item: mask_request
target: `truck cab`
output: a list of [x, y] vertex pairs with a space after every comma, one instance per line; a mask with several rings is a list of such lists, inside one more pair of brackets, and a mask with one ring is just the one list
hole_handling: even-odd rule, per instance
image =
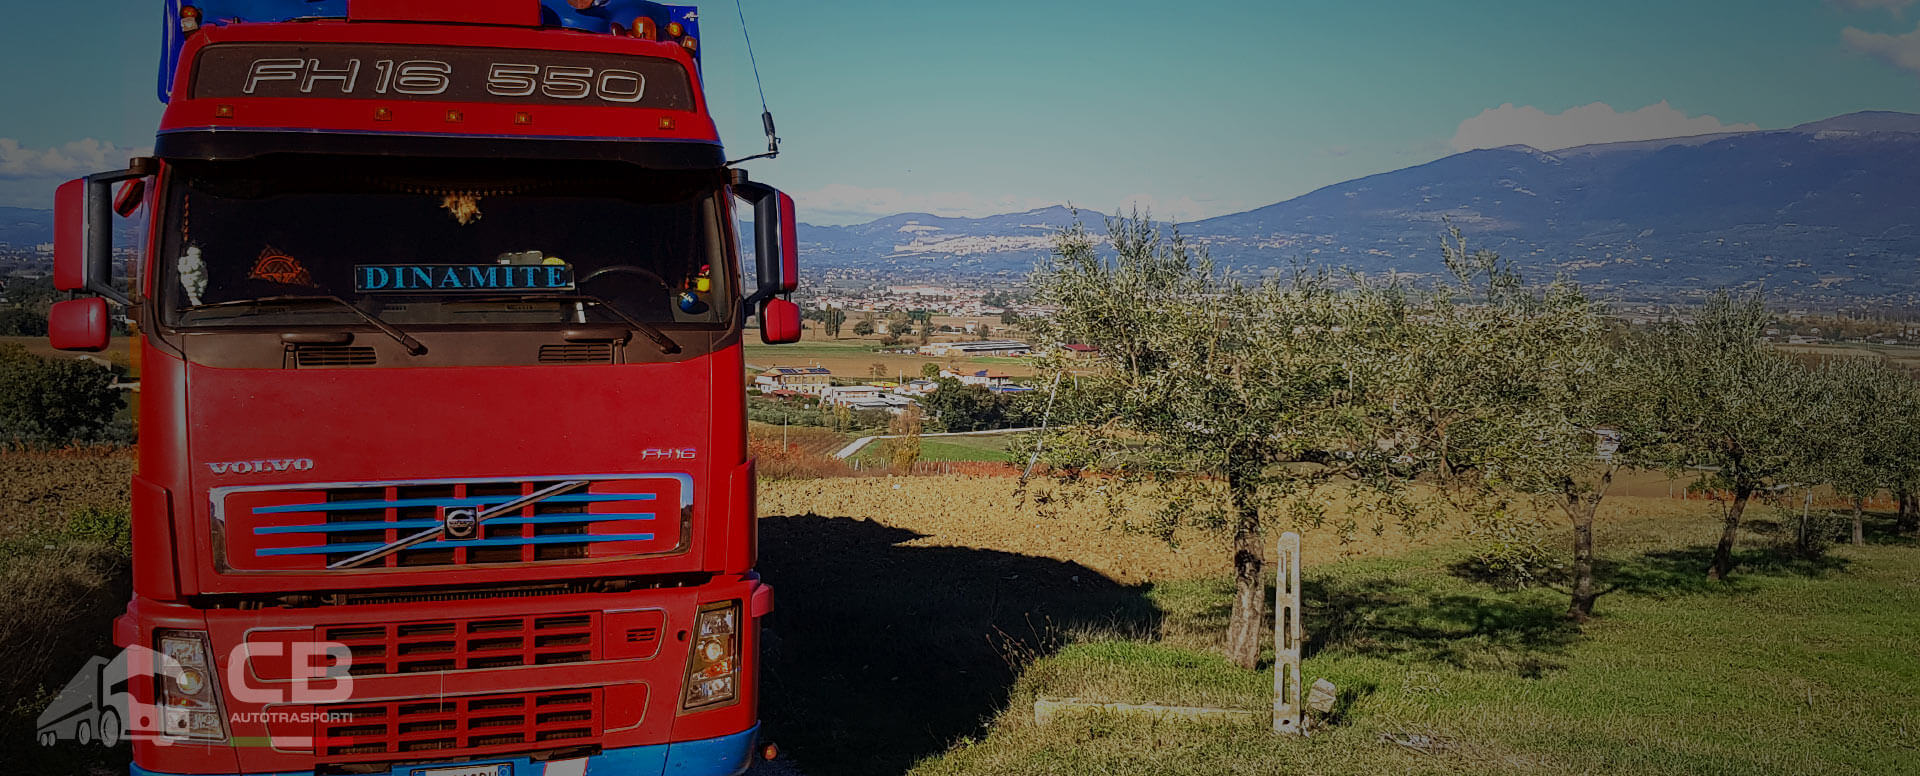
[[[154, 650], [182, 668], [127, 689], [156, 712], [147, 727], [130, 720], [135, 774], [386, 774], [416, 776], [738, 773], [757, 740], [758, 623], [774, 600], [755, 568], [754, 468], [746, 453], [742, 344], [753, 318], [769, 344], [798, 339], [793, 201], [727, 165], [700, 84], [697, 14], [690, 7], [631, 1], [167, 0], [160, 95], [168, 103], [151, 157], [62, 186], [57, 196], [56, 285], [75, 294], [52, 311], [53, 344], [73, 351], [105, 348], [112, 302], [137, 324], [139, 446], [133, 489], [134, 596], [116, 626], [116, 642]], [[112, 246], [113, 220], [144, 212], [144, 245]]]

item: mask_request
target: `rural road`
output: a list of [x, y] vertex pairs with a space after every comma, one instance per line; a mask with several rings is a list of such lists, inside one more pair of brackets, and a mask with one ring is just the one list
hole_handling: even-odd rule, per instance
[[[1023, 427], [1021, 428], [995, 429], [981, 431], [928, 433], [921, 434], [921, 438], [1005, 434], [1041, 430], [1034, 427]], [[870, 443], [876, 440], [894, 438], [900, 435], [878, 435], [859, 438], [832, 455], [834, 458], [843, 460], [850, 457]]]

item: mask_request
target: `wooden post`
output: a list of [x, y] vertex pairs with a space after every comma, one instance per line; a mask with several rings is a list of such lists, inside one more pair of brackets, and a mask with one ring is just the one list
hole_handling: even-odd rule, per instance
[[1302, 609], [1299, 567], [1300, 551], [1300, 535], [1287, 531], [1280, 537], [1276, 561], [1275, 644], [1273, 730], [1278, 733], [1303, 734], [1305, 729], [1301, 693], [1301, 676], [1300, 672], [1302, 633], [1301, 613]]

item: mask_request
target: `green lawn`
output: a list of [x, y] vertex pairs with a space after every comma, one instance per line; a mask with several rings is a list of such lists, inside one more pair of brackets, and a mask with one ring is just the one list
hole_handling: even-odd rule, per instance
[[[971, 461], [1010, 462], [1014, 459], [1007, 449], [1016, 435], [1010, 434], [997, 435], [922, 437], [919, 461]], [[883, 454], [885, 440], [877, 440], [864, 447], [855, 457], [865, 463], [879, 463]]]
[[[1035, 696], [1269, 709], [1272, 673], [1241, 671], [1209, 649], [1225, 618], [1226, 579], [1159, 584], [1147, 595], [1163, 616], [1154, 639], [1085, 634], [1028, 667], [1014, 685], [1007, 708], [978, 740], [966, 740], [912, 769], [922, 776], [957, 774], [1489, 773], [1500, 774], [1920, 774], [1920, 548], [1888, 538], [1886, 544], [1837, 548], [1823, 561], [1792, 560], [1766, 551], [1747, 551], [1733, 583], [1705, 582], [1706, 547], [1661, 548], [1612, 559], [1609, 577], [1620, 588], [1600, 599], [1602, 618], [1580, 629], [1561, 618], [1566, 597], [1550, 589], [1502, 591], [1456, 571], [1457, 551], [1320, 567], [1307, 581], [1308, 682], [1325, 676], [1342, 688], [1338, 725], [1307, 740], [1278, 739], [1259, 726], [1160, 722], [1095, 714], [1038, 728], [1029, 721]], [[1443, 743], [1428, 753], [1384, 741], [1414, 735]]]

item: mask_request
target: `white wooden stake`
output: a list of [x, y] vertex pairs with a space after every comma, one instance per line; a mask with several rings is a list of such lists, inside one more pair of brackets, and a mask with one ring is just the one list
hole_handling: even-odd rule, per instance
[[1299, 569], [1300, 535], [1287, 531], [1280, 537], [1276, 561], [1275, 642], [1274, 686], [1273, 729], [1278, 733], [1303, 734], [1305, 730], [1301, 694], [1300, 664], [1303, 635], [1301, 619], [1302, 606]]

